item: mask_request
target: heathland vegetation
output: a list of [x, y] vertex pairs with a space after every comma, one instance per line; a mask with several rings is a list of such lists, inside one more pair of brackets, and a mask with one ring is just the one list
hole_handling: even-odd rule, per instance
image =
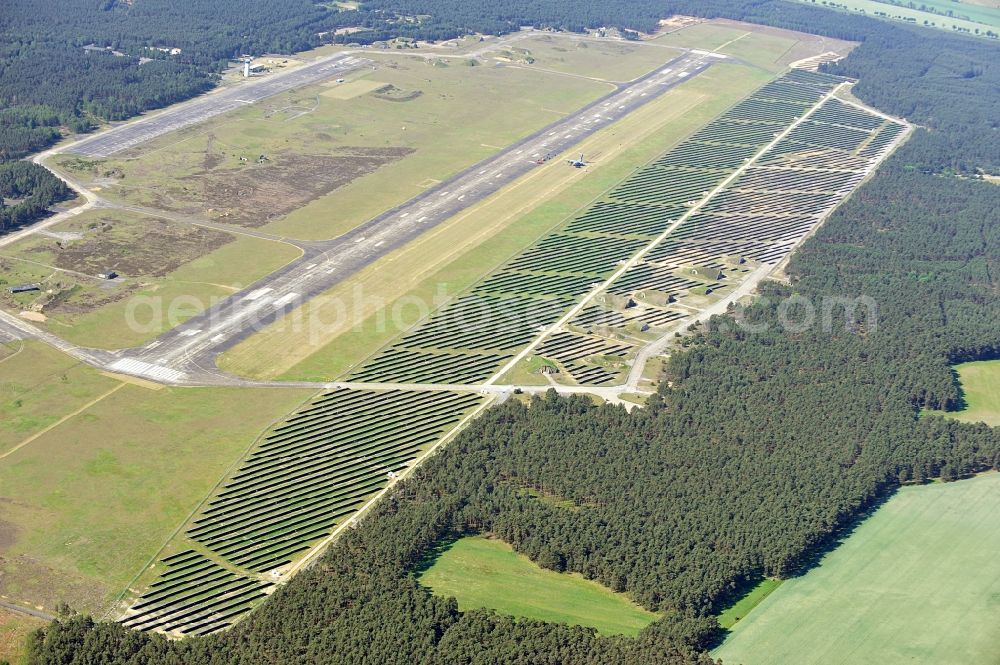
[[[238, 235], [126, 210], [98, 209], [85, 211], [49, 228], [50, 235], [34, 234], [0, 248], [0, 286], [35, 284], [40, 290], [23, 293], [0, 292], [0, 306], [12, 312], [30, 311], [37, 323], [76, 345], [103, 348], [121, 348], [139, 345], [196, 314], [214, 302], [229, 295], [300, 256], [300, 250], [291, 244], [247, 235]], [[110, 283], [97, 275], [112, 267], [120, 276]]]
[[[962, 404], [951, 364], [998, 356], [1000, 307], [994, 266], [1000, 257], [999, 189], [972, 176], [1000, 168], [1000, 145], [991, 140], [1000, 103], [998, 47], [990, 43], [776, 1], [748, 2], [711, 0], [655, 8], [765, 22], [864, 42], [834, 71], [862, 78], [854, 93], [866, 101], [925, 124], [823, 227], [790, 262], [787, 285], [772, 284], [738, 319], [755, 324], [752, 332], [729, 315], [691, 332], [687, 350], [672, 356], [662, 390], [639, 412], [550, 395], [525, 405], [513, 400], [481, 416], [451, 445], [391, 492], [358, 528], [349, 530], [319, 562], [290, 581], [255, 613], [220, 636], [175, 642], [82, 617], [57, 622], [31, 637], [29, 663], [143, 663], [388, 663], [572, 662], [577, 663], [707, 663], [720, 634], [716, 614], [764, 577], [785, 578], [807, 569], [861, 516], [906, 483], [936, 478], [955, 480], [1000, 465], [1000, 431], [920, 413], [925, 408], [954, 409]], [[579, 573], [663, 615], [634, 638], [597, 636], [592, 629], [514, 618], [484, 609], [463, 612], [455, 600], [436, 597], [421, 586], [414, 573], [438, 544], [452, 537], [492, 533], [546, 569]], [[782, 327], [782, 318], [806, 316], [825, 299], [865, 296], [877, 304], [846, 325]], [[530, 24], [540, 10], [576, 17], [630, 15], [653, 10], [652, 3], [602, 3], [605, 12], [552, 1], [520, 10], [511, 21]], [[446, 3], [395, 1], [398, 11], [462, 18], [477, 10], [489, 18], [488, 3]], [[557, 502], [536, 500], [538, 494], [561, 497]]]

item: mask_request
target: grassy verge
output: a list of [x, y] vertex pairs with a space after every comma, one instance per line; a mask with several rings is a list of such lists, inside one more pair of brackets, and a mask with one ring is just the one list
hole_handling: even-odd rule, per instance
[[499, 383], [522, 386], [537, 385], [550, 385], [547, 375], [543, 373], [543, 368], [559, 369], [553, 362], [538, 355], [530, 355], [519, 362], [508, 372], [500, 378]]
[[0, 364], [0, 455], [5, 455], [11, 450], [54, 424], [69, 414], [117, 386], [120, 382], [95, 372], [71, 358], [38, 342], [25, 341], [0, 347], [14, 352]]
[[574, 574], [563, 574], [541, 568], [501, 541], [482, 537], [466, 537], [455, 542], [439, 556], [432, 566], [421, 574], [420, 581], [438, 595], [456, 597], [461, 610], [488, 608], [517, 617], [592, 627], [604, 635], [635, 635], [659, 617], [631, 602], [624, 596]]
[[1000, 604], [1000, 559], [995, 555], [1000, 545], [1000, 474], [992, 473], [957, 482], [904, 487], [804, 577], [787, 580], [733, 628], [727, 641], [712, 654], [715, 658], [752, 665], [903, 662], [967, 665], [995, 664], [1000, 644], [1000, 629], [995, 620]]
[[653, 39], [654, 43], [670, 46], [706, 49], [737, 58], [746, 63], [774, 72], [779, 72], [796, 60], [830, 51], [845, 53], [851, 48], [851, 43], [792, 31], [767, 28], [743, 23], [714, 21], [694, 24], [676, 31], [666, 33]]
[[615, 81], [626, 81], [631, 80], [661, 65], [666, 61], [677, 56], [680, 52], [655, 47], [639, 42], [626, 42], [615, 40], [574, 39], [564, 35], [556, 36], [541, 34], [535, 37], [519, 41], [512, 46], [510, 56], [530, 57], [533, 61], [530, 67], [547, 69], [580, 76], [586, 76]]

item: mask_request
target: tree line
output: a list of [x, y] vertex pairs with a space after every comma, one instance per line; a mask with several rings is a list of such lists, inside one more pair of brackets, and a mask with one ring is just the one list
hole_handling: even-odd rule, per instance
[[15, 162], [0, 163], [0, 232], [28, 224], [45, 215], [49, 207], [55, 203], [72, 198], [73, 194], [63, 181], [41, 166], [30, 162], [19, 161]]
[[[279, 3], [257, 0], [234, 3], [224, 0], [148, 0], [138, 3], [120, 1], [58, 0], [42, 3], [14, 0], [5, 4], [0, 20], [0, 118], [0, 156], [12, 159], [49, 145], [60, 137], [51, 127], [76, 132], [91, 130], [97, 121], [121, 120], [192, 97], [214, 87], [220, 70], [240, 54], [289, 53], [318, 46], [323, 40], [320, 34], [348, 23], [347, 12], [305, 0], [290, 0]], [[58, 118], [59, 123], [45, 122], [46, 131], [39, 129], [38, 117]]]
[[[836, 70], [861, 76], [856, 95], [926, 124], [807, 241], [788, 266], [789, 285], [770, 284], [756, 303], [692, 330], [688, 348], [672, 355], [660, 392], [639, 412], [549, 394], [526, 405], [513, 401], [491, 409], [387, 496], [357, 528], [349, 530], [318, 563], [287, 583], [252, 615], [224, 634], [176, 642], [79, 617], [54, 623], [30, 637], [31, 664], [437, 663], [711, 663], [705, 650], [722, 637], [714, 615], [763, 575], [787, 577], [808, 569], [843, 533], [903, 483], [939, 478], [952, 480], [1000, 466], [1000, 430], [920, 414], [924, 407], [952, 409], [962, 402], [951, 363], [1000, 356], [1000, 224], [1000, 188], [967, 175], [998, 166], [991, 122], [982, 111], [998, 104], [998, 46], [944, 33], [916, 32], [926, 56], [905, 36], [910, 28], [772, 0], [699, 2], [706, 12], [864, 41]], [[483, 531], [496, 534], [543, 566], [592, 578], [665, 615], [635, 638], [597, 636], [589, 629], [507, 618], [486, 610], [459, 612], [453, 600], [432, 596], [413, 576], [441, 540]], [[878, 309], [830, 327], [783, 328], [780, 303], [792, 296], [814, 304], [826, 297], [872, 297]], [[531, 497], [525, 487], [572, 501], [576, 509]], [[950, 64], [962, 59], [979, 74], [968, 78]]]

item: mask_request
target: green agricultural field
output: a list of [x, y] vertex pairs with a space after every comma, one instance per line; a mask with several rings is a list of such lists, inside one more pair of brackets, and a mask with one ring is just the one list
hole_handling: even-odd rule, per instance
[[[951, 0], [921, 0], [912, 7], [908, 2], [898, 4], [881, 0], [815, 0], [798, 0], [812, 4], [819, 4], [834, 8], [945, 30], [962, 32], [986, 36], [987, 31], [1000, 32], [1000, 8], [955, 2]], [[921, 6], [930, 8], [934, 11], [922, 11]], [[952, 15], [946, 15], [950, 11]]]
[[995, 620], [1000, 608], [1000, 485], [1000, 474], [992, 473], [957, 482], [904, 487], [805, 576], [787, 581], [731, 629], [730, 637], [712, 654], [726, 663], [779, 665], [897, 663], [909, 662], [942, 665], [993, 665], [1000, 650], [1000, 628]]
[[477, 536], [463, 538], [450, 545], [420, 577], [420, 581], [437, 595], [457, 598], [461, 610], [488, 608], [517, 617], [591, 627], [605, 635], [621, 634], [634, 636], [659, 617], [631, 602], [625, 597], [577, 575], [563, 574], [541, 568], [502, 541]]
[[[991, 5], [974, 3], [965, 1], [959, 2], [955, 0], [923, 0], [917, 3], [918, 7], [927, 7], [929, 11], [943, 18], [957, 18], [966, 19], [975, 23], [981, 23], [996, 29], [1000, 28], [1000, 7], [995, 2]], [[948, 16], [949, 12], [953, 16]]]
[[60, 359], [57, 352], [37, 344], [26, 344], [22, 352], [0, 363], [4, 389], [2, 409], [14, 418], [0, 417], [0, 431], [7, 454], [0, 453], [0, 598], [51, 610], [61, 600], [82, 611], [101, 613], [144, 567], [261, 431], [302, 402], [311, 392], [291, 389], [158, 388], [140, 381], [121, 382]]
[[983, 422], [992, 426], [1000, 426], [1000, 359], [959, 364], [956, 368], [967, 405], [962, 410], [954, 412], [928, 411], [929, 412], [967, 422]]
[[[14, 313], [29, 311], [33, 320], [63, 338], [84, 347], [119, 348], [139, 345], [180, 323], [217, 301], [275, 270], [300, 255], [298, 248], [286, 243], [202, 228], [121, 210], [91, 210], [49, 229], [49, 234], [31, 236], [0, 250], [0, 284], [39, 283], [43, 290], [14, 296], [0, 291], [0, 305]], [[96, 276], [107, 269], [115, 269], [120, 277], [110, 282]], [[136, 325], [129, 325], [130, 312]]]

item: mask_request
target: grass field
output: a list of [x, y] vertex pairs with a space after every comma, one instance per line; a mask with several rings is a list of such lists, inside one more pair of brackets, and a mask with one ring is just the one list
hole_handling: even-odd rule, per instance
[[546, 69], [578, 75], [613, 81], [628, 81], [648, 72], [681, 53], [680, 52], [640, 42], [604, 41], [586, 38], [576, 38], [541, 34], [518, 42], [511, 49], [513, 55], [523, 57], [528, 54], [535, 61], [527, 67], [538, 69]]
[[[0, 291], [0, 305], [12, 312], [29, 311], [52, 332], [78, 345], [99, 348], [119, 348], [138, 345], [186, 320], [214, 302], [273, 271], [301, 254], [293, 245], [172, 222], [127, 211], [103, 209], [88, 211], [49, 230], [52, 235], [33, 235], [0, 251], [0, 283], [39, 283], [43, 290], [16, 296]], [[136, 297], [150, 304], [134, 309], [138, 327], [127, 325], [127, 315]], [[120, 276], [113, 281], [101, 280], [96, 274], [113, 268]]]
[[[898, 4], [877, 0], [830, 0], [819, 4], [835, 8], [902, 21], [918, 25], [947, 30], [955, 30], [982, 35], [991, 30], [995, 33], [1000, 31], [1000, 8], [968, 3], [961, 3], [950, 0], [922, 0], [911, 7], [908, 2]], [[927, 7], [934, 11], [924, 11], [919, 7]], [[798, 0], [814, 4], [813, 0]]]
[[544, 367], [556, 367], [552, 362], [538, 355], [530, 355], [518, 363], [499, 379], [500, 384], [506, 384], [523, 386], [536, 385], [546, 385], [550, 383], [548, 376], [542, 372]]
[[26, 656], [25, 649], [27, 636], [32, 630], [45, 626], [45, 621], [19, 614], [0, 608], [0, 662], [7, 661], [14, 665], [22, 665]]
[[[378, 303], [390, 312], [397, 303], [430, 302], [444, 284], [448, 295], [459, 293], [630, 174], [633, 170], [690, 134], [769, 79], [768, 74], [743, 67], [721, 63], [583, 142], [580, 149], [596, 161], [587, 170], [569, 169], [559, 161], [548, 164], [364, 270], [346, 282], [292, 313], [302, 321], [337, 322], [337, 311], [344, 303], [359, 316], [349, 317], [317, 334], [319, 326], [292, 327], [289, 316], [224, 353], [219, 364], [226, 370], [243, 375], [270, 378], [325, 380], [341, 374], [401, 333], [399, 327], [379, 326]], [[359, 292], [364, 294], [364, 307], [357, 305]], [[414, 323], [412, 307], [407, 322]]]
[[716, 51], [739, 40], [749, 39], [753, 38], [753, 33], [740, 27], [721, 24], [714, 22], [704, 22], [690, 25], [681, 29], [665, 33], [655, 38], [654, 41], [661, 44], [686, 48], [698, 48]]
[[1000, 502], [1000, 474], [992, 473], [957, 482], [904, 487], [819, 564], [804, 576], [786, 581], [735, 627], [726, 641], [712, 655], [728, 663], [779, 665], [897, 663], [933, 663], [937, 665], [986, 665], [995, 663], [1000, 646], [1000, 628], [996, 620], [1000, 607]]
[[604, 635], [635, 635], [659, 617], [631, 602], [625, 597], [577, 575], [559, 573], [541, 568], [502, 541], [477, 536], [463, 538], [450, 545], [420, 577], [420, 581], [437, 595], [457, 598], [460, 610], [488, 608], [517, 617], [592, 627]]
[[0, 347], [14, 352], [0, 361], [0, 456], [6, 455], [15, 447], [53, 425], [67, 415], [120, 385], [119, 381], [95, 372], [71, 358], [37, 342], [27, 341], [22, 343], [13, 343]]
[[954, 412], [928, 411], [935, 414], [953, 418], [966, 422], [983, 422], [992, 426], [1000, 426], [1000, 359], [965, 363], [955, 366], [964, 394], [966, 405], [962, 410]]
[[[0, 431], [7, 453], [0, 456], [0, 597], [50, 610], [61, 600], [80, 610], [99, 611], [130, 582], [260, 432], [311, 394], [307, 391], [287, 389], [153, 389], [99, 375], [96, 371], [79, 367], [41, 344], [26, 344], [21, 352], [0, 364], [5, 389], [2, 408], [16, 417], [0, 419]], [[14, 409], [12, 399], [23, 403]]]
[[143, 316], [147, 310], [136, 308], [135, 318], [140, 325], [135, 330], [126, 325], [129, 300], [120, 300], [89, 315], [72, 320], [69, 327], [49, 327], [54, 332], [76, 344], [101, 348], [119, 348], [143, 344], [200, 312], [218, 300], [228, 296], [279, 268], [300, 255], [300, 251], [295, 246], [241, 235], [235, 241], [181, 266], [161, 279], [145, 282], [131, 297], [143, 298], [155, 305], [162, 316]]

